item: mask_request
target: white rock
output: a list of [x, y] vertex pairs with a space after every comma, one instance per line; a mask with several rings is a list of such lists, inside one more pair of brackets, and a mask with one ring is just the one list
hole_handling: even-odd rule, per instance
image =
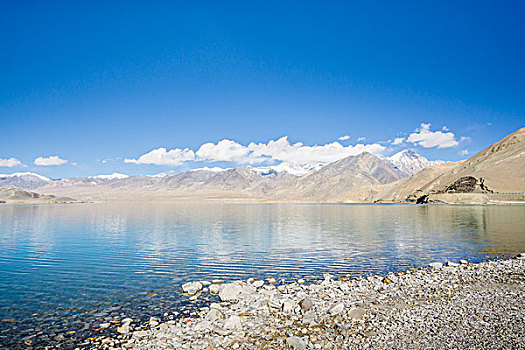
[[262, 287], [263, 286], [265, 282], [262, 280], [256, 280], [258, 281], [254, 281], [252, 284], [253, 287], [258, 288]]
[[121, 334], [126, 334], [130, 332], [131, 331], [130, 324], [128, 323], [126, 323], [121, 326], [117, 328], [117, 332]]
[[242, 330], [242, 323], [240, 317], [235, 315], [233, 315], [228, 319], [227, 319], [224, 325], [224, 328], [230, 330]]
[[339, 302], [335, 304], [327, 311], [332, 315], [336, 315], [340, 313], [344, 310], [344, 304], [343, 302]]
[[187, 293], [190, 295], [194, 295], [198, 292], [202, 290], [203, 286], [200, 282], [196, 281], [192, 282], [189, 282], [182, 285], [182, 288], [183, 292]]
[[288, 301], [284, 301], [282, 305], [282, 309], [283, 313], [288, 314], [292, 314], [294, 311], [294, 306], [293, 302], [286, 300]]
[[213, 284], [209, 286], [209, 290], [210, 294], [219, 294], [220, 289], [220, 285], [216, 284]]
[[443, 264], [439, 262], [434, 262], [429, 264], [429, 267], [435, 269], [441, 269], [443, 266]]
[[467, 265], [468, 263], [468, 261], [466, 260], [459, 260], [460, 264]]
[[358, 307], [351, 308], [348, 314], [349, 318], [353, 319], [354, 320], [358, 320], [362, 319], [365, 312], [366, 311], [362, 308]]
[[195, 325], [193, 329], [196, 331], [203, 330], [207, 330], [212, 328], [212, 324], [211, 322], [207, 320], [203, 320]]
[[286, 339], [286, 343], [291, 349], [298, 350], [305, 350], [307, 346], [303, 339], [300, 338], [296, 336], [291, 336]]
[[133, 337], [136, 338], [143, 338], [147, 336], [147, 332], [145, 331], [137, 331], [133, 332]]
[[242, 287], [237, 284], [231, 283], [223, 285], [219, 293], [219, 296], [222, 301], [228, 301], [237, 299], [239, 295], [242, 291]]
[[220, 318], [222, 318], [225, 316], [218, 310], [219, 309], [213, 308], [206, 314], [205, 319], [205, 320], [212, 321], [212, 322]]

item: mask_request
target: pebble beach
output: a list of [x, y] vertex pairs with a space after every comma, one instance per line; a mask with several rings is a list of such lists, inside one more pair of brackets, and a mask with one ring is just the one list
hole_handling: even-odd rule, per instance
[[130, 318], [119, 320], [114, 336], [92, 337], [84, 341], [77, 349], [338, 349], [428, 349], [521, 349], [525, 347], [525, 253], [512, 259], [489, 261], [473, 264], [463, 260], [459, 262], [432, 263], [428, 267], [383, 275], [373, 275], [357, 278], [326, 276], [314, 283], [306, 283], [302, 280], [291, 281], [259, 280], [236, 281], [227, 283], [220, 281], [196, 281], [184, 284], [180, 291], [193, 301], [201, 298], [207, 293], [218, 294], [220, 301], [201, 307], [198, 313], [166, 321], [153, 318], [141, 325]]

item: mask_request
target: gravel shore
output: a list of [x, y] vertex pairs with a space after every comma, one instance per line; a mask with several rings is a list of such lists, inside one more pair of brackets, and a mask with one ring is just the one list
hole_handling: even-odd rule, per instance
[[525, 349], [525, 253], [513, 259], [492, 261], [470, 264], [465, 261], [458, 263], [432, 263], [428, 268], [414, 269], [401, 273], [379, 276], [375, 275], [354, 279], [325, 275], [323, 280], [308, 285], [301, 280], [278, 283], [274, 280], [265, 281], [252, 279], [228, 283], [199, 281], [182, 286], [189, 298], [196, 299], [207, 293], [218, 293], [221, 301], [202, 308], [197, 316], [161, 322], [153, 318], [146, 324], [136, 324], [130, 319], [123, 319], [114, 337], [92, 338], [84, 344], [85, 348], [110, 349], [371, 349]]

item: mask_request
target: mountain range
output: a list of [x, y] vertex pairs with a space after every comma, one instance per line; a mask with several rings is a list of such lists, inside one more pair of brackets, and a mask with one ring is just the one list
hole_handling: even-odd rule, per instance
[[180, 173], [169, 172], [153, 175], [129, 176], [117, 173], [106, 175], [60, 179], [55, 180], [33, 173], [18, 173], [7, 175], [0, 175], [0, 187], [17, 188], [25, 190], [35, 190], [41, 193], [72, 197], [84, 200], [152, 200], [157, 198], [163, 200], [192, 198], [211, 199], [229, 199], [267, 201], [275, 200], [304, 201], [325, 201], [350, 189], [366, 185], [376, 185], [388, 183], [408, 176], [415, 170], [434, 163], [410, 150], [405, 150], [389, 158], [381, 159], [369, 153], [363, 153], [356, 156], [350, 156], [330, 164], [291, 164], [262, 167], [245, 166], [234, 168], [202, 168]]
[[435, 201], [455, 201], [449, 194], [444, 194], [445, 188], [461, 178], [471, 176], [477, 179], [483, 178], [487, 187], [496, 192], [514, 192], [525, 191], [525, 127], [466, 160], [457, 162], [430, 161], [411, 150], [405, 150], [383, 159], [366, 152], [355, 156], [350, 156], [329, 164], [296, 164], [283, 166], [220, 168], [202, 168], [180, 173], [170, 172], [153, 175], [143, 175], [129, 176], [118, 173], [85, 177], [61, 179], [51, 179], [35, 173], [17, 173], [0, 176], [0, 187], [35, 191], [39, 193], [82, 200], [107, 201], [229, 201], [272, 202], [399, 202], [416, 200], [420, 197], [432, 195]]

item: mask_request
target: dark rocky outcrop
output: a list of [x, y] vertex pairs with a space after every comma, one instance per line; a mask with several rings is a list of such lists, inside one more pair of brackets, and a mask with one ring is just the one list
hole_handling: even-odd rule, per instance
[[484, 183], [484, 179], [480, 177], [479, 182], [474, 176], [465, 176], [460, 178], [450, 185], [443, 190], [438, 193], [491, 193], [494, 192], [487, 188]]

